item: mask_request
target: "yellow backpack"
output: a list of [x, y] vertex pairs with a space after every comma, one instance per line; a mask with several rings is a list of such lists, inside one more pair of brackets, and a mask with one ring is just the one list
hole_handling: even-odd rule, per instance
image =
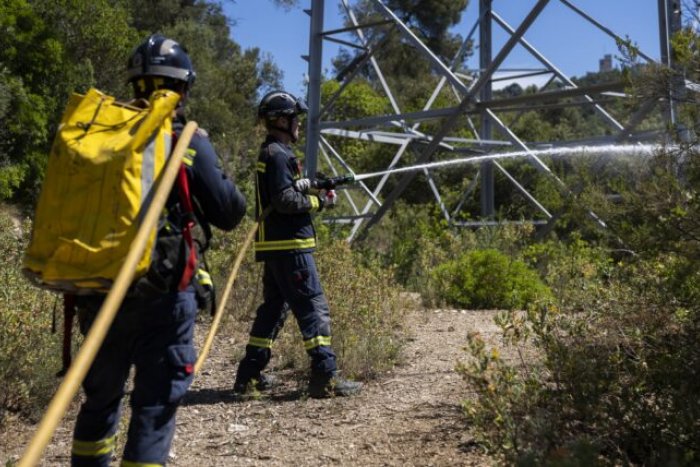
[[[180, 97], [177, 93], [165, 90], [154, 93], [147, 108], [141, 109], [120, 102], [92, 88], [86, 95], [73, 94], [69, 100], [52, 147], [45, 176], [35, 214], [31, 241], [24, 257], [24, 273], [38, 286], [68, 293], [91, 293], [108, 290], [117, 275], [140, 225], [140, 218], [145, 212], [156, 181], [171, 151], [172, 143], [171, 117]], [[135, 277], [143, 275], [149, 269], [156, 232], [154, 228], [144, 253], [138, 264]]]

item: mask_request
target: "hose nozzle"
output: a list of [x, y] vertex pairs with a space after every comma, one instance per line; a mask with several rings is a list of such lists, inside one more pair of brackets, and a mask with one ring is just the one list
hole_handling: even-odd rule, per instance
[[330, 190], [334, 189], [338, 186], [353, 183], [355, 179], [353, 175], [345, 175], [341, 176], [326, 178], [317, 178], [312, 180], [312, 187], [318, 189]]

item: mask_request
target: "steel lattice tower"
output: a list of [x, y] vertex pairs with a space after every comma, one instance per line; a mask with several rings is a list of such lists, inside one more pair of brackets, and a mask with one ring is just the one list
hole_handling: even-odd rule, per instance
[[[478, 5], [478, 16], [451, 63], [445, 63], [381, 0], [368, 0], [384, 20], [367, 24], [360, 24], [349, 0], [310, 0], [309, 72], [306, 171], [309, 176], [316, 174], [320, 155], [334, 173], [353, 171], [343, 157], [329, 141], [328, 136], [350, 138], [392, 145], [397, 149], [387, 169], [395, 167], [406, 153], [414, 151], [414, 165], [430, 161], [437, 151], [458, 153], [466, 147], [474, 147], [485, 153], [506, 150], [527, 151], [529, 161], [539, 171], [553, 177], [562, 184], [541, 158], [531, 152], [544, 144], [524, 142], [499, 116], [500, 112], [572, 105], [565, 99], [576, 99], [576, 105], [591, 107], [609, 129], [606, 136], [594, 135], [575, 143], [590, 145], [632, 143], [657, 140], [663, 131], [637, 131], [639, 124], [652, 113], [661, 111], [670, 128], [677, 124], [676, 96], [698, 85], [679, 79], [674, 80], [664, 99], [643, 102], [623, 120], [612, 116], [600, 101], [600, 96], [613, 93], [623, 99], [624, 84], [619, 81], [579, 86], [531, 43], [526, 39], [526, 33], [543, 11], [557, 2], [575, 13], [578, 20], [588, 22], [613, 41], [622, 41], [624, 37], [605, 26], [605, 18], [594, 18], [573, 0], [532, 0], [529, 12], [519, 24], [509, 24], [498, 14], [497, 7], [506, 5], [503, 0], [470, 0]], [[432, 95], [426, 97], [423, 111], [407, 113], [402, 112], [375, 55], [388, 31], [400, 34], [404, 42], [412, 45], [417, 56], [429, 62], [439, 81]], [[448, 223], [460, 225], [455, 218], [469, 195], [479, 186], [482, 220], [461, 225], [485, 225], [494, 222], [494, 173], [500, 173], [545, 218], [538, 223], [552, 223], [555, 218], [528, 190], [496, 160], [481, 163], [477, 174], [464, 192], [459, 203], [450, 210], [443, 202], [438, 185], [428, 169], [423, 171], [429, 186]], [[368, 115], [352, 121], [333, 121], [323, 119], [336, 98], [355, 77], [360, 66], [370, 66], [393, 110], [391, 115]], [[404, 173], [390, 192], [383, 193], [388, 174], [372, 190], [360, 182], [364, 205], [348, 190], [344, 192], [354, 213], [326, 220], [352, 224], [349, 242], [363, 235], [384, 216], [416, 176], [416, 172]], [[538, 69], [523, 70], [520, 77], [543, 75], [562, 85], [558, 89], [494, 100], [493, 85], [498, 73], [504, 73], [503, 63], [516, 46], [524, 48], [539, 65]], [[333, 41], [362, 52], [359, 65], [345, 74], [337, 93], [325, 102], [321, 102], [323, 41]], [[657, 0], [659, 30], [660, 64], [670, 68], [674, 67], [669, 38], [681, 28], [681, 0]], [[344, 12], [347, 28], [325, 31], [323, 21], [325, 4], [335, 4]], [[459, 68], [470, 42], [477, 43], [479, 68], [468, 72]], [[438, 109], [432, 108], [437, 96], [447, 85], [460, 103], [454, 107]], [[474, 139], [453, 137], [462, 116], [467, 116]], [[492, 49], [494, 27], [507, 32], [507, 41], [498, 51]], [[425, 134], [419, 129], [423, 121], [434, 121], [438, 129], [432, 134]], [[564, 147], [574, 143], [570, 141], [548, 141], [546, 147]], [[643, 51], [638, 51], [639, 58], [645, 63], [659, 63]], [[478, 118], [478, 131], [471, 119]], [[349, 41], [338, 37], [353, 36]], [[602, 223], [591, 211], [591, 217]], [[502, 139], [494, 140], [495, 133]]]

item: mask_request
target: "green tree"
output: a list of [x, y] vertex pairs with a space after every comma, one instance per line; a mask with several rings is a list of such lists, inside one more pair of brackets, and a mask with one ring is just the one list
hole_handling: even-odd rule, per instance
[[199, 76], [191, 96], [190, 116], [212, 132], [213, 140], [219, 151], [226, 159], [247, 154], [250, 145], [248, 135], [254, 131], [254, 111], [258, 89], [279, 85], [281, 73], [269, 59], [261, 57], [258, 49], [241, 50], [240, 46], [230, 39], [230, 22], [224, 15], [220, 4], [208, 1], [163, 0], [152, 2], [140, 2], [133, 0], [6, 0], [0, 4], [0, 117], [3, 123], [0, 133], [0, 199], [30, 202], [36, 197], [54, 132], [68, 97], [73, 92], [82, 93], [93, 87], [122, 99], [129, 98], [131, 94], [126, 82], [125, 64], [134, 46], [147, 35], [158, 32], [172, 36], [189, 48]]
[[[334, 120], [349, 120], [369, 115], [376, 115], [390, 112], [388, 99], [382, 96], [364, 79], [357, 79], [347, 86], [334, 102], [330, 112]], [[327, 138], [345, 159], [348, 164], [358, 173], [379, 170], [385, 167], [391, 154], [384, 145], [346, 138], [328, 136]], [[328, 102], [341, 86], [336, 80], [327, 80], [322, 85], [322, 101]]]
[[40, 175], [41, 160], [49, 138], [48, 123], [56, 108], [57, 83], [62, 75], [63, 51], [61, 45], [45, 22], [32, 6], [24, 0], [12, 0], [0, 4], [0, 98], [0, 116], [3, 122], [0, 132], [0, 197], [8, 198], [24, 185], [28, 184], [29, 175]]
[[[375, 52], [375, 56], [392, 89], [402, 91], [395, 94], [402, 111], [412, 111], [421, 109], [439, 80], [433, 72], [433, 65], [426, 59], [391, 24], [375, 30], [374, 35], [383, 38], [383, 46]], [[449, 28], [458, 23], [462, 13], [468, 4], [467, 0], [392, 0], [386, 4], [432, 51], [446, 63], [450, 63], [462, 41], [461, 35], [449, 33]], [[356, 4], [356, 13], [361, 23], [376, 21], [384, 18], [372, 2], [364, 0]], [[352, 62], [361, 52], [343, 50], [333, 61], [336, 72], [340, 72]], [[374, 77], [374, 71], [369, 65], [362, 72], [368, 77]]]
[[[120, 2], [105, 0], [34, 0], [34, 10], [50, 25], [53, 35], [62, 45], [64, 52], [64, 86], [71, 91], [84, 92], [91, 87], [95, 87], [107, 93], [123, 97], [125, 93], [125, 74], [124, 65], [133, 46], [140, 37], [130, 24], [131, 16], [128, 9]], [[65, 98], [65, 92], [60, 97]]]

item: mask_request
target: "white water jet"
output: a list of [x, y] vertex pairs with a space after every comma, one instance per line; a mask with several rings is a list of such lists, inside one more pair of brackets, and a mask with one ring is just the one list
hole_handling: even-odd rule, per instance
[[630, 155], [650, 156], [663, 147], [659, 145], [633, 145], [611, 145], [589, 146], [566, 147], [537, 150], [518, 151], [477, 156], [445, 161], [434, 162], [391, 169], [384, 171], [355, 175], [354, 180], [359, 181], [388, 174], [393, 174], [430, 169], [436, 169], [456, 165], [472, 163], [478, 163], [490, 160], [519, 158], [524, 157], [555, 156], [578, 156], [611, 155], [615, 156]]

